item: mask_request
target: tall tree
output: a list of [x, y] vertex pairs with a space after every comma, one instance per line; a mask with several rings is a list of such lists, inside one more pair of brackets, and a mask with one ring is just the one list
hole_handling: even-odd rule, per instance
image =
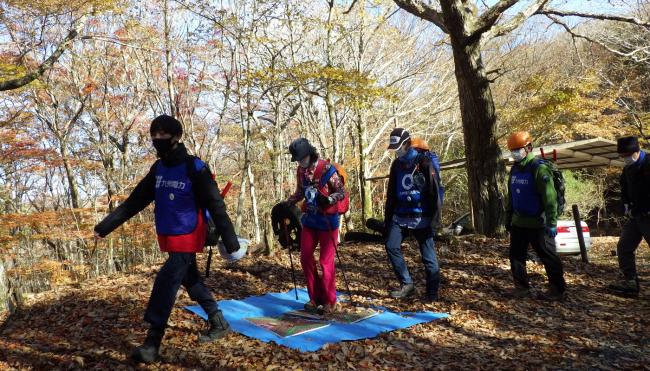
[[[551, 7], [552, 0], [500, 0], [480, 13], [476, 1], [464, 0], [439, 0], [429, 3], [416, 0], [393, 0], [397, 5], [408, 12], [435, 25], [449, 36], [454, 58], [464, 136], [469, 195], [471, 201], [475, 227], [477, 231], [486, 235], [496, 235], [502, 232], [502, 224], [504, 213], [504, 199], [501, 187], [504, 181], [505, 168], [501, 158], [501, 152], [497, 142], [495, 106], [490, 88], [490, 80], [486, 71], [482, 57], [482, 47], [489, 39], [505, 35], [521, 26], [531, 16], [539, 14], [548, 16], [565, 17], [571, 16], [584, 18], [620, 21], [648, 27], [648, 22], [631, 17], [562, 10]], [[503, 16], [507, 11], [517, 9], [517, 13], [510, 17]]]

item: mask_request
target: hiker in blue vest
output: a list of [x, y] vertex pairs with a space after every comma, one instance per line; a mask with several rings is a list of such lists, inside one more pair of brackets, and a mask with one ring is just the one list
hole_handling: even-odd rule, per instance
[[407, 268], [400, 245], [409, 233], [414, 236], [418, 243], [426, 273], [426, 293], [424, 297], [424, 302], [433, 302], [439, 299], [440, 272], [434, 245], [434, 234], [440, 222], [440, 214], [441, 202], [440, 198], [438, 176], [431, 157], [411, 146], [411, 136], [404, 128], [395, 128], [390, 135], [390, 143], [387, 149], [396, 151], [397, 157], [391, 164], [385, 206], [385, 222], [386, 250], [396, 276], [400, 283], [399, 289], [391, 292], [390, 296], [394, 298], [405, 298], [415, 294], [415, 286]]
[[199, 274], [196, 261], [196, 253], [203, 251], [207, 230], [207, 221], [203, 211], [208, 210], [228, 253], [234, 253], [241, 248], [218, 188], [207, 165], [197, 158], [189, 155], [184, 145], [179, 142], [182, 134], [182, 126], [175, 118], [163, 114], [153, 120], [150, 127], [150, 133], [154, 147], [160, 160], [156, 161], [147, 174], [137, 185], [126, 200], [94, 227], [96, 238], [103, 238], [155, 200], [155, 223], [160, 249], [170, 255], [156, 276], [144, 319], [150, 326], [144, 344], [136, 348], [131, 355], [135, 361], [148, 363], [156, 361], [166, 326], [180, 286], [185, 287], [191, 299], [199, 303], [208, 315], [209, 331], [199, 336], [199, 342], [209, 342], [223, 337], [229, 330], [229, 326]]
[[617, 292], [634, 296], [638, 296], [640, 289], [639, 280], [636, 269], [635, 252], [643, 238], [650, 245], [650, 157], [646, 152], [642, 151], [637, 137], [632, 136], [619, 138], [617, 142], [617, 152], [624, 162], [625, 166], [620, 178], [621, 196], [625, 215], [628, 219], [623, 228], [617, 247], [617, 255], [620, 269], [623, 276], [622, 280], [612, 283], [609, 287]]
[[529, 296], [529, 284], [526, 267], [527, 252], [530, 244], [544, 265], [550, 283], [549, 288], [546, 292], [539, 293], [538, 299], [552, 301], [559, 301], [563, 299], [565, 294], [565, 283], [562, 262], [556, 253], [555, 238], [557, 234], [557, 220], [558, 216], [557, 195], [552, 172], [548, 166], [536, 159], [533, 153], [532, 138], [528, 132], [515, 132], [508, 139], [507, 145], [515, 162], [511, 170], [509, 181], [509, 195], [506, 208], [506, 228], [510, 233], [510, 250], [509, 255], [515, 288], [510, 292], [510, 296], [517, 298], [523, 298]]

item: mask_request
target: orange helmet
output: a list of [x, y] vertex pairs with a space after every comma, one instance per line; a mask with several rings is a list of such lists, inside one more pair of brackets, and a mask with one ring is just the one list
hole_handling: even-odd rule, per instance
[[532, 143], [532, 139], [531, 135], [527, 132], [523, 131], [519, 131], [514, 133], [510, 135], [507, 141], [507, 146], [509, 150], [513, 150], [525, 147]]
[[418, 149], [427, 151], [431, 149], [429, 147], [427, 143], [427, 142], [422, 139], [418, 137], [412, 137], [411, 140], [411, 147]]

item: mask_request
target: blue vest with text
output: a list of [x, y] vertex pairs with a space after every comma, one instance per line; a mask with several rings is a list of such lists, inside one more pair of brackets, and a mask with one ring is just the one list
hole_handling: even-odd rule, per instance
[[187, 163], [183, 162], [177, 166], [169, 167], [163, 165], [162, 161], [158, 161], [156, 166], [155, 185], [155, 218], [156, 230], [159, 235], [178, 235], [189, 234], [196, 228], [197, 222], [197, 206], [192, 188], [192, 182], [189, 176]]
[[541, 198], [536, 188], [535, 183], [533, 167], [532, 162], [524, 167], [516, 165], [512, 166], [509, 188], [512, 204], [512, 209], [520, 215], [525, 216], [539, 216], [543, 212]]
[[396, 190], [397, 201], [395, 210], [395, 214], [400, 216], [415, 217], [423, 216], [427, 217], [432, 216], [432, 207], [428, 196], [426, 198], [426, 183], [424, 175], [418, 170], [419, 156], [412, 161], [400, 161], [397, 167]]

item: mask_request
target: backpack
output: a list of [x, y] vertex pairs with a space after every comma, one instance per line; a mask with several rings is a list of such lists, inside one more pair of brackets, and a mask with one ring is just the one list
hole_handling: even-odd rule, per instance
[[[204, 209], [203, 211], [207, 226], [206, 239], [204, 246], [209, 247], [208, 257], [207, 257], [205, 274], [206, 278], [209, 277], [212, 255], [213, 254], [212, 247], [218, 245], [219, 240], [219, 236], [216, 229], [216, 226], [208, 211]], [[204, 165], [207, 169], [207, 165], [201, 161], [197, 156], [188, 156], [186, 161], [188, 176], [194, 184], [194, 179], [197, 173], [201, 171]], [[224, 197], [230, 188], [231, 184], [229, 181], [228, 183], [221, 192], [221, 196]], [[208, 169], [213, 180], [215, 179], [215, 175]]]
[[430, 160], [434, 168], [435, 172], [435, 177], [438, 184], [438, 195], [441, 209], [444, 200], [445, 188], [442, 183], [440, 173], [441, 172], [439, 159], [436, 153], [428, 150], [423, 151], [419, 151], [424, 157]]
[[[329, 159], [321, 162], [316, 167], [314, 174], [314, 180], [319, 182], [318, 183], [319, 192], [323, 190], [334, 173], [338, 173], [345, 187], [347, 179], [347, 173], [343, 167], [339, 164], [332, 162]], [[345, 214], [349, 211], [350, 197], [349, 193], [346, 189], [344, 192], [344, 198], [336, 203], [336, 209], [338, 214]], [[326, 173], [323, 173], [325, 166], [328, 163], [332, 165]]]
[[273, 207], [271, 213], [271, 220], [273, 232], [277, 237], [282, 248], [287, 248], [291, 250], [300, 250], [300, 238], [302, 229], [301, 220], [301, 214], [300, 210], [297, 206], [289, 204], [285, 202], [280, 202]]
[[558, 217], [563, 214], [566, 204], [565, 194], [566, 192], [565, 181], [562, 173], [554, 161], [544, 158], [537, 158], [529, 165], [525, 167], [532, 170], [533, 173], [540, 165], [546, 165], [552, 173], [554, 187], [556, 191], [557, 213]]
[[[207, 210], [203, 210], [204, 216], [207, 226], [207, 231], [205, 245], [207, 247], [217, 246], [219, 238], [219, 236], [216, 230], [216, 226], [209, 213]], [[198, 157], [194, 156], [188, 156], [186, 161], [188, 176], [194, 184], [194, 179], [197, 173], [201, 171], [203, 166], [207, 167]], [[215, 176], [212, 172], [210, 172], [211, 176], [214, 180]], [[210, 250], [210, 256], [211, 254], [211, 248]]]

